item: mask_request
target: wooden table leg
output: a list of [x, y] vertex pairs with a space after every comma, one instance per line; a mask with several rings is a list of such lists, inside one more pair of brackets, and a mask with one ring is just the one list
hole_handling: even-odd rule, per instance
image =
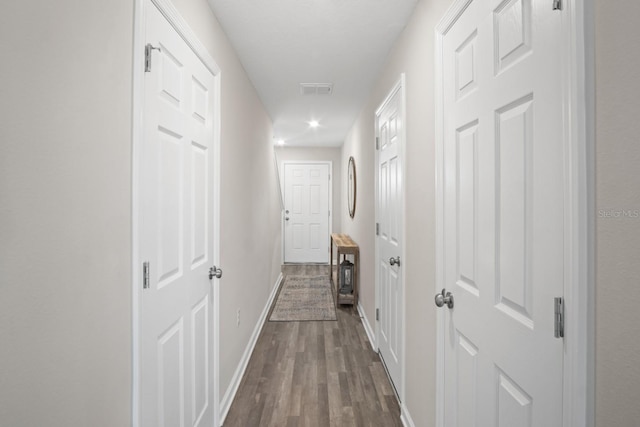
[[336, 253], [337, 251], [336, 270], [337, 270], [335, 287], [336, 295], [336, 307], [340, 306], [339, 305], [340, 277], [340, 248], [338, 245]]
[[329, 272], [330, 278], [330, 282], [332, 285], [333, 281], [333, 239], [331, 235], [330, 238], [330, 268]]
[[359, 259], [359, 250], [355, 252], [354, 257], [355, 264], [354, 269], [355, 273], [354, 284], [354, 305], [357, 311], [357, 309], [359, 289], [359, 270], [360, 266]]

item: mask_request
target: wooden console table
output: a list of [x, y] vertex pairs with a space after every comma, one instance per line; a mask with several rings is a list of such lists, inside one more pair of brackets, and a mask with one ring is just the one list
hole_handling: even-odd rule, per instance
[[[339, 233], [332, 233], [330, 239], [330, 281], [335, 285], [336, 297], [336, 304], [350, 304], [356, 307], [358, 302], [359, 279], [359, 246], [348, 235]], [[340, 294], [339, 284], [340, 272], [340, 254], [345, 255], [349, 254], [354, 256], [354, 264], [353, 291], [349, 294]], [[333, 260], [333, 246], [335, 245], [337, 249], [337, 263], [336, 276], [334, 281]]]

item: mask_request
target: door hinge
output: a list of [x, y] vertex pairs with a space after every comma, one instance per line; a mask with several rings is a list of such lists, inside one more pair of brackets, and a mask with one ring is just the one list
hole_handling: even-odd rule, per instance
[[376, 223], [376, 236], [380, 235], [379, 234], [380, 228], [380, 224], [378, 223]]
[[150, 44], [146, 44], [145, 49], [145, 72], [150, 72], [151, 70], [152, 50], [157, 50], [161, 52], [161, 48], [159, 47], [155, 47]]
[[143, 289], [148, 289], [150, 286], [150, 264], [148, 261], [143, 263]]
[[376, 308], [376, 321], [379, 321], [379, 308]]
[[379, 150], [380, 146], [379, 148], [379, 137], [376, 137], [376, 150]]
[[553, 10], [562, 10], [562, 0], [553, 0]]
[[554, 300], [554, 336], [557, 338], [564, 338], [564, 303], [562, 297], [555, 297]]

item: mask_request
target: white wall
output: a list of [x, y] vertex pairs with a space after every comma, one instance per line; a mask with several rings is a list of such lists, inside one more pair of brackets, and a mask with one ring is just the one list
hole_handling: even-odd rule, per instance
[[281, 178], [284, 170], [282, 166], [282, 162], [287, 161], [328, 161], [332, 162], [332, 202], [333, 206], [332, 211], [332, 228], [331, 232], [341, 232], [342, 207], [341, 197], [342, 189], [344, 185], [341, 175], [341, 148], [329, 147], [325, 148], [313, 147], [279, 147], [275, 149], [277, 156]]
[[640, 217], [607, 217], [607, 212], [625, 210], [633, 212], [640, 210], [640, 125], [640, 81], [638, 77], [640, 54], [637, 43], [640, 38], [640, 3], [632, 0], [615, 1], [615, 8], [610, 1], [596, 0], [596, 7], [596, 210], [597, 231], [596, 268], [596, 425], [603, 427], [621, 427], [634, 426], [640, 423], [640, 406], [637, 401], [640, 394], [640, 272]]
[[[131, 418], [131, 116], [134, 7], [132, 0], [84, 1], [62, 0], [55, 2], [11, 2], [4, 5], [0, 18], [1, 89], [0, 104], [0, 294], [0, 424], [10, 426], [128, 426]], [[221, 266], [225, 276], [219, 281], [221, 301], [221, 393], [226, 390], [280, 270], [280, 213], [272, 153], [271, 121], [205, 0], [174, 0], [175, 4], [222, 69], [222, 150]], [[236, 309], [242, 310], [240, 327], [236, 327]]]
[[3, 2], [0, 18], [0, 187], [0, 424], [4, 426], [128, 426], [131, 402], [131, 267], [131, 68], [133, 25], [133, 6], [131, 0], [87, 1], [62, 0], [54, 2]]

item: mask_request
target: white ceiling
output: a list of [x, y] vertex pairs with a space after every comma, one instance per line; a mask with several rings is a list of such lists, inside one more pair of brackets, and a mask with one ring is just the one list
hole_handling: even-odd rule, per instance
[[[340, 146], [358, 115], [394, 41], [405, 26], [418, 0], [208, 0], [225, 31], [274, 123], [274, 137], [285, 141], [286, 146]], [[299, 83], [333, 83], [333, 94], [304, 96], [300, 94]], [[312, 130], [307, 123], [316, 119], [321, 125]]]

